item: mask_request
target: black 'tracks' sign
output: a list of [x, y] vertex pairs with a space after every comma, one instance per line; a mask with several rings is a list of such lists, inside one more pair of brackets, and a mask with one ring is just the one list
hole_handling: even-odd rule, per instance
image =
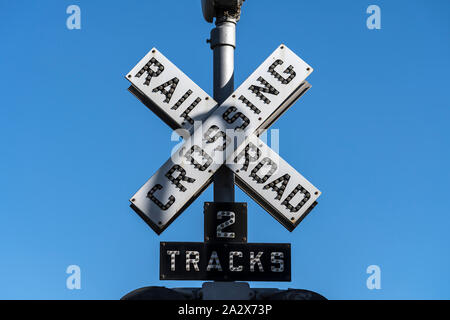
[[202, 280], [233, 281], [237, 280], [244, 281], [291, 281], [291, 253], [290, 244], [237, 243], [207, 243], [185, 242], [162, 242], [160, 245], [160, 280]]

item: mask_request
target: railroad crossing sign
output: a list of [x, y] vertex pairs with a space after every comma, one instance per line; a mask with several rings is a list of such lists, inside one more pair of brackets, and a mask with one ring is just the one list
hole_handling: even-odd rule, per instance
[[[213, 176], [222, 165], [228, 166], [236, 175], [236, 183], [242, 189], [291, 232], [312, 209], [321, 193], [308, 181], [262, 141], [257, 137], [275, 121], [309, 89], [310, 85], [305, 80], [313, 70], [310, 66], [284, 45], [280, 45], [233, 94], [220, 105], [216, 102], [154, 47], [125, 77], [132, 83], [129, 90], [173, 129], [184, 129], [191, 134], [183, 144], [139, 190], [130, 200], [131, 206], [149, 225], [158, 234], [164, 231], [201, 193], [212, 181]], [[202, 124], [195, 127], [197, 121]]]

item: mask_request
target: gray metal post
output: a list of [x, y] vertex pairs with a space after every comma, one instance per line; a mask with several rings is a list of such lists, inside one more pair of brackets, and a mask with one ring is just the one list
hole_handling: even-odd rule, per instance
[[[211, 48], [213, 51], [213, 83], [214, 99], [220, 104], [226, 100], [234, 91], [234, 54], [236, 43], [236, 19], [225, 15], [216, 18], [216, 26], [211, 32]], [[224, 166], [214, 175], [214, 201], [219, 202], [235, 202], [234, 179], [235, 181], [234, 173]]]

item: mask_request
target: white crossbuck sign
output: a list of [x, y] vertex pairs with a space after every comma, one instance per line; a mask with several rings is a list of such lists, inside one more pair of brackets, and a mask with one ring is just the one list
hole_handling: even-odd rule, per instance
[[[131, 82], [130, 91], [135, 95], [173, 129], [184, 129], [190, 133], [183, 144], [139, 190], [130, 200], [132, 208], [159, 234], [163, 231], [209, 186], [214, 175], [223, 164], [235, 173], [237, 185], [256, 201], [291, 232], [312, 209], [321, 193], [309, 182], [261, 140], [257, 137], [311, 87], [305, 80], [313, 69], [287, 47], [281, 44], [230, 97], [220, 105], [215, 101], [156, 49], [152, 49], [125, 77]], [[200, 126], [194, 125], [200, 121]]]

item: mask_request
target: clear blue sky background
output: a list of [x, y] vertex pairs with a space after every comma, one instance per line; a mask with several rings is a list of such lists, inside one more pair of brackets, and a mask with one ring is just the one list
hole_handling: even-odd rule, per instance
[[[450, 0], [359, 1], [247, 0], [238, 28], [236, 62], [236, 85], [240, 84], [280, 43], [284, 43], [316, 69], [309, 79], [314, 87], [272, 127], [280, 129], [280, 155], [323, 191], [320, 203], [294, 232], [290, 233], [241, 191], [237, 191], [237, 200], [249, 202], [249, 242], [291, 242], [293, 246], [293, 283], [251, 283], [256, 287], [303, 288], [316, 291], [331, 299], [413, 299], [450, 298], [450, 254], [449, 140]], [[117, 299], [132, 290], [146, 285], [199, 286], [199, 282], [159, 282], [159, 241], [203, 241], [203, 202], [213, 200], [211, 187], [159, 237], [128, 207], [128, 199], [167, 159], [175, 143], [170, 141], [171, 130], [127, 91], [128, 82], [123, 77], [152, 47], [156, 47], [206, 91], [212, 94], [212, 54], [205, 41], [212, 26], [202, 19], [199, 1], [65, 1], [0, 1], [0, 68], [1, 72], [0, 145], [0, 299]], [[66, 290], [66, 267], [72, 264], [80, 265], [82, 272], [82, 290]], [[82, 12], [82, 30], [66, 29], [66, 8], [71, 4], [80, 5]], [[382, 30], [368, 30], [366, 8], [371, 4], [380, 5], [382, 12]], [[382, 273], [382, 290], [368, 290], [366, 268], [371, 264], [380, 265]]]

